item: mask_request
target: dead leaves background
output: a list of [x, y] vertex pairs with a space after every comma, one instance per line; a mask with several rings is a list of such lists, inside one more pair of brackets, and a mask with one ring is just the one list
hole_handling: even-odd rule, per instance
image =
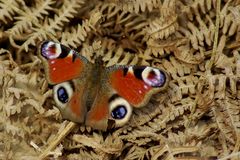
[[2, 91], [0, 95], [0, 159], [36, 159], [53, 139], [55, 135], [63, 130], [67, 123], [61, 119], [60, 114], [51, 98], [52, 94], [45, 79], [41, 63], [36, 54], [38, 43], [43, 40], [50, 39], [57, 41], [76, 49], [89, 60], [101, 55], [107, 67], [115, 64], [139, 64], [163, 67], [168, 71], [171, 77], [169, 88], [166, 93], [154, 96], [151, 102], [147, 107], [135, 111], [129, 124], [121, 128], [104, 133], [93, 131], [89, 127], [78, 126], [68, 135], [56, 149], [49, 153], [49, 157], [75, 159], [174, 159], [191, 156], [198, 157], [226, 157], [239, 152], [240, 138], [239, 134], [240, 80], [240, 34], [239, 30], [240, 18], [240, 2], [236, 0], [177, 0], [89, 0], [48, 0], [44, 1], [14, 0], [0, 0], [0, 84]]

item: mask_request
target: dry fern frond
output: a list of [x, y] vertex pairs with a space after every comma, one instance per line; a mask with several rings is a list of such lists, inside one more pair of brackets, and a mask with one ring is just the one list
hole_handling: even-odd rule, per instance
[[233, 144], [235, 143], [237, 139], [237, 135], [239, 135], [239, 127], [238, 123], [239, 119], [239, 101], [236, 101], [236, 102], [228, 98], [226, 99], [228, 100], [218, 100], [218, 106], [214, 107], [213, 110], [215, 118], [216, 121], [219, 128], [222, 133], [226, 138], [226, 140], [231, 142]]
[[123, 11], [125, 11], [137, 13], [142, 12], [151, 11], [155, 8], [159, 7], [161, 4], [162, 3], [156, 0], [110, 0], [110, 2], [112, 2], [118, 5], [122, 8]]
[[85, 146], [86, 146], [90, 147], [94, 149], [98, 152], [108, 153], [111, 154], [115, 154], [122, 150], [122, 142], [119, 138], [115, 137], [109, 136], [104, 140], [102, 136], [101, 138], [101, 135], [93, 134], [93, 137], [90, 137], [78, 135], [73, 135], [73, 140], [79, 143], [81, 143]]
[[[240, 136], [239, 132], [240, 66], [240, 57], [239, 50], [240, 46], [239, 17], [240, 4], [239, 0], [189, 0], [172, 1], [168, 0], [107, 0], [101, 1], [91, 0], [87, 1], [81, 0], [53, 0], [41, 1], [18, 0], [14, 1], [0, 0], [0, 87], [2, 91], [0, 95], [0, 159], [37, 159], [41, 158], [60, 159], [170, 159], [207, 159], [212, 156], [216, 159], [237, 159], [239, 155]], [[37, 45], [40, 41], [49, 39], [60, 42], [73, 48], [93, 63], [98, 56], [102, 57], [105, 67], [117, 64], [126, 65], [142, 65], [153, 66], [165, 69], [169, 74], [170, 79], [168, 89], [153, 96], [147, 106], [134, 110], [131, 120], [123, 127], [102, 132], [83, 125], [66, 125], [67, 121], [63, 121], [61, 115], [52, 98], [52, 90], [46, 81], [41, 62], [37, 55]]]
[[147, 25], [146, 18], [143, 16], [138, 15], [127, 12], [122, 11], [115, 5], [103, 5], [98, 9], [101, 11], [103, 19], [102, 21], [96, 29], [96, 34], [104, 38], [104, 41], [109, 41], [105, 43], [107, 43], [110, 41], [114, 41], [115, 45], [120, 45], [123, 49], [132, 53], [137, 53], [140, 51], [138, 50], [143, 51], [144, 47], [143, 39], [145, 34], [144, 27]]
[[177, 48], [177, 49], [174, 53], [177, 59], [183, 62], [190, 64], [201, 64], [201, 62], [203, 62], [205, 57], [203, 49], [196, 50], [192, 48], [191, 47], [189, 43], [188, 41], [187, 43], [182, 45], [181, 43]]
[[199, 49], [203, 49], [204, 43], [205, 41], [208, 46], [212, 45], [213, 43], [214, 32], [215, 26], [212, 21], [211, 18], [206, 15], [207, 22], [204, 22], [200, 17], [196, 17], [196, 19], [199, 23], [200, 26], [195, 26], [193, 23], [189, 22], [188, 21], [187, 28], [188, 26], [189, 30], [184, 29], [186, 28], [181, 27], [179, 28], [179, 32], [181, 32], [185, 37], [189, 37], [191, 43], [193, 48], [197, 50]]
[[[165, 145], [165, 146], [159, 149], [153, 157], [152, 159], [156, 160], [160, 158], [162, 159], [162, 158], [166, 159], [170, 159], [175, 160], [173, 159], [178, 159], [178, 157], [183, 157], [183, 159], [185, 159], [184, 154], [189, 155], [193, 155], [191, 156], [189, 157], [195, 157], [194, 155], [196, 155], [198, 151], [198, 148], [196, 147], [187, 147], [189, 146], [185, 147], [186, 146], [180, 147], [172, 147], [168, 145]], [[187, 157], [186, 155], [186, 159], [188, 159]]]
[[[151, 158], [148, 156], [150, 150], [153, 149], [153, 148], [145, 149], [146, 148], [136, 146], [132, 146], [130, 150], [128, 150], [128, 152], [125, 158], [130, 160], [137, 159], [142, 160], [146, 158], [147, 157]], [[154, 146], [154, 148], [154, 150], [155, 148]]]
[[200, 16], [201, 18], [201, 14], [206, 14], [208, 12], [213, 12], [211, 11], [215, 8], [216, 4], [216, 1], [214, 0], [193, 0], [189, 2], [190, 1], [182, 0], [184, 4], [187, 4], [187, 6], [183, 5], [182, 7], [181, 5], [183, 13], [185, 13], [187, 17], [191, 20], [195, 19], [194, 18], [194, 16]]
[[138, 58], [130, 53], [124, 53], [124, 52], [123, 48], [119, 47], [120, 48], [116, 48], [116, 50], [108, 50], [108, 52], [104, 56], [103, 60], [106, 64], [106, 67], [111, 66], [115, 64], [124, 65], [128, 64], [129, 65], [133, 65], [137, 63], [138, 62]]
[[10, 1], [1, 0], [0, 3], [0, 20], [4, 22], [5, 23], [7, 23], [8, 19], [12, 21], [13, 19], [13, 17], [16, 13], [20, 11], [19, 7], [24, 7], [21, 5], [25, 5], [24, 1], [22, 0], [8, 0]]
[[157, 145], [153, 147], [151, 147], [147, 149], [140, 147], [135, 147], [135, 146], [130, 149], [127, 154], [126, 158], [129, 159], [142, 159], [140, 160], [147, 159], [151, 159], [155, 160], [160, 159], [167, 159], [172, 160], [176, 159], [175, 155], [180, 154], [189, 153], [193, 153], [193, 154], [197, 152], [199, 150], [195, 147], [179, 147], [173, 148], [175, 147], [171, 147], [168, 145]]
[[173, 133], [173, 132], [168, 133], [168, 135], [167, 142], [175, 146], [196, 146], [200, 145], [199, 142], [201, 142], [202, 138], [206, 136], [213, 136], [217, 131], [217, 127], [216, 125], [212, 123], [213, 124], [204, 124], [204, 122], [203, 121], [199, 121], [197, 126], [193, 127], [187, 127], [184, 133], [182, 132]]
[[184, 76], [180, 78], [179, 78], [171, 83], [170, 82], [169, 87], [172, 89], [169, 91], [170, 97], [172, 102], [179, 102], [177, 101], [182, 100], [185, 95], [189, 95], [192, 96], [196, 94], [196, 90], [195, 88], [199, 80], [196, 76]]
[[69, 159], [80, 160], [85, 159], [92, 160], [96, 160], [100, 158], [100, 155], [97, 154], [92, 151], [88, 151], [88, 150], [81, 149], [79, 152], [80, 153], [70, 154], [66, 157]]
[[174, 79], [175, 79], [182, 76], [190, 74], [194, 69], [194, 65], [186, 64], [183, 63], [177, 60], [172, 56], [170, 56], [169, 60], [163, 59], [162, 64], [165, 69], [166, 67], [166, 69], [171, 75]]
[[234, 6], [229, 7], [229, 5], [230, 1], [227, 3], [226, 3], [221, 12], [220, 20], [222, 28], [223, 35], [224, 34], [231, 36], [234, 36], [238, 31], [237, 26], [240, 22], [239, 18], [238, 16], [240, 15], [236, 14], [239, 10], [239, 6], [233, 7]]
[[[101, 14], [98, 12], [94, 13], [93, 14], [90, 18], [90, 19], [83, 22], [81, 26], [79, 23], [77, 26], [77, 29], [73, 28], [69, 30], [71, 31], [66, 31], [62, 33], [61, 43], [77, 48], [77, 45], [79, 45], [86, 39], [87, 35], [87, 33], [91, 31], [91, 30], [95, 30], [95, 26], [100, 19], [101, 18]], [[72, 36], [73, 35], [75, 36]]]
[[72, 1], [74, 2], [65, 1], [65, 2], [57, 14], [56, 16], [55, 14], [53, 19], [48, 19], [48, 21], [45, 21], [43, 26], [36, 26], [39, 28], [35, 28], [33, 33], [29, 36], [28, 40], [23, 43], [21, 47], [24, 47], [25, 50], [28, 51], [29, 44], [36, 45], [37, 40], [43, 41], [42, 40], [47, 38], [48, 37], [53, 37], [53, 35], [56, 35], [56, 31], [61, 31], [62, 29], [61, 27], [65, 24], [63, 23], [69, 22], [69, 19], [75, 17], [72, 15], [77, 13], [77, 9], [79, 9], [83, 3], [83, 1]]
[[[32, 8], [28, 8], [22, 13], [20, 13], [20, 16], [14, 18], [17, 20], [12, 28], [8, 29], [9, 34], [16, 36], [22, 34], [24, 30], [25, 31], [30, 29], [29, 28], [33, 27], [33, 23], [35, 25], [40, 25], [39, 22], [42, 18], [43, 20], [43, 15], [47, 15], [49, 14], [48, 11], [54, 9], [50, 6], [56, 2], [52, 0], [48, 0], [46, 1], [37, 1], [36, 6], [37, 7]], [[29, 32], [28, 30], [27, 32]]]
[[159, 39], [165, 39], [167, 38], [178, 29], [177, 14], [175, 10], [176, 6], [175, 7], [175, 2], [174, 0], [172, 1], [165, 0], [159, 11], [160, 18], [153, 18], [153, 20], [150, 16], [149, 22], [149, 26], [145, 29], [147, 33], [147, 34], [146, 38]]
[[[224, 99], [226, 98], [226, 94], [227, 90], [229, 90], [236, 96], [236, 87], [237, 82], [236, 80], [240, 78], [237, 76], [229, 75], [231, 76], [219, 75], [213, 75], [208, 77], [207, 78], [205, 82], [206, 82], [207, 82], [208, 90], [208, 96], [213, 98], [220, 99]], [[232, 88], [228, 88], [227, 86], [227, 83], [230, 83], [231, 87]], [[200, 82], [203, 83], [205, 83], [204, 82]], [[200, 91], [202, 90], [200, 89], [199, 89]]]
[[[172, 105], [168, 104], [167, 106], [161, 106], [161, 112], [157, 112], [153, 115], [148, 119], [146, 119], [150, 121], [146, 123], [142, 123], [145, 121], [143, 116], [141, 121], [135, 126], [133, 125], [131, 126], [136, 128], [131, 129], [127, 135], [121, 136], [119, 136], [127, 140], [134, 141], [140, 136], [141, 131], [145, 131], [143, 133], [147, 135], [147, 133], [149, 133], [148, 135], [152, 137], [156, 140], [156, 139], [160, 139], [164, 138], [160, 136], [160, 137], [155, 134], [156, 133], [162, 132], [162, 130], [167, 129], [165, 130], [170, 130], [173, 128], [177, 128], [181, 127], [181, 129], [184, 124], [190, 123], [188, 121], [190, 120], [186, 119], [181, 118], [184, 114], [192, 112], [195, 107], [195, 103], [192, 99], [192, 102], [187, 99], [183, 100], [181, 101], [183, 102], [178, 102], [181, 104]], [[172, 125], [172, 122], [175, 122], [175, 126]], [[146, 141], [142, 141], [143, 144]], [[164, 113], [165, 114], [160, 114], [160, 113]], [[176, 121], [177, 121], [179, 122], [177, 124]]]

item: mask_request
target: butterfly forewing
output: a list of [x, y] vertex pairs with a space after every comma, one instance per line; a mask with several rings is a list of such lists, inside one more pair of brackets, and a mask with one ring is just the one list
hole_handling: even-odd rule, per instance
[[141, 66], [128, 66], [118, 67], [114, 66], [109, 68], [109, 72], [110, 72], [109, 76], [110, 84], [111, 84], [113, 88], [120, 96], [124, 98], [132, 105], [136, 107], [141, 107], [145, 105], [149, 100], [151, 96], [151, 95], [164, 89], [167, 85], [168, 80], [168, 76], [166, 72], [160, 69], [151, 67]]
[[44, 63], [45, 69], [49, 83], [52, 84], [56, 84], [76, 78], [80, 76], [87, 66], [88, 62], [85, 58], [77, 54], [77, 52], [69, 48], [57, 43], [50, 41], [45, 41], [41, 44], [40, 51], [40, 57]]

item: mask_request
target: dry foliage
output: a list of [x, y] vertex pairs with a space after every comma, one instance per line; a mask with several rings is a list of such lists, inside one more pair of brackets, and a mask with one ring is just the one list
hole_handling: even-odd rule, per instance
[[[240, 6], [240, 0], [100, 0], [0, 0], [0, 85], [1, 89], [0, 96], [0, 159], [37, 159], [49, 145], [53, 145], [52, 150], [45, 152], [46, 156], [61, 159], [161, 159], [171, 160], [189, 158], [197, 159], [211, 157], [239, 159], [240, 143]], [[128, 124], [121, 128], [104, 132], [97, 131], [85, 126], [76, 125], [66, 132], [68, 122], [62, 120], [61, 116], [52, 99], [52, 90], [48, 88], [41, 62], [36, 55], [39, 42], [47, 39], [58, 41], [79, 51], [90, 60], [102, 55], [106, 66], [110, 66], [114, 64], [139, 64], [164, 67], [171, 77], [169, 87], [166, 93], [154, 96], [149, 104], [145, 108], [134, 110], [134, 115]], [[57, 135], [58, 139], [58, 143], [52, 144]], [[58, 137], [62, 133], [66, 134], [62, 137]]]

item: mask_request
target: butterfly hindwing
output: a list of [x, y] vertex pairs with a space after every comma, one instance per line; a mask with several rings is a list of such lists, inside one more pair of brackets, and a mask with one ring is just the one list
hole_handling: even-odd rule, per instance
[[103, 92], [97, 95], [92, 105], [90, 110], [89, 111], [86, 116], [86, 119], [85, 124], [88, 126], [90, 126], [96, 129], [105, 130], [106, 130], [108, 126], [109, 112], [109, 106], [108, 101], [109, 97], [108, 92], [103, 93]]
[[[118, 127], [122, 126], [127, 123], [131, 116], [132, 112], [132, 108], [128, 102], [123, 98], [116, 94], [113, 88], [110, 87], [110, 85], [106, 86], [102, 85], [91, 107], [91, 108], [87, 114], [85, 124], [92, 127], [96, 129], [105, 130], [108, 128]], [[108, 82], [104, 83], [108, 85]]]
[[53, 96], [58, 108], [59, 108], [60, 111], [63, 118], [66, 119], [76, 122], [80, 123], [84, 123], [86, 112], [87, 112], [86, 107], [84, 103], [86, 98], [84, 93], [85, 89], [85, 85], [84, 81], [72, 80], [73, 81], [68, 81], [54, 85], [53, 90]]

